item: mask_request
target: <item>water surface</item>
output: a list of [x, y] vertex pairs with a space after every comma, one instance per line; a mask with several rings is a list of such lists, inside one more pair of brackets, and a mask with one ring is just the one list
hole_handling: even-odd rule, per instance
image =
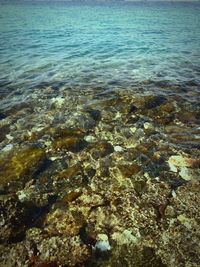
[[90, 4], [55, 2], [35, 2], [26, 3], [20, 2], [18, 3], [1, 3], [0, 30], [1, 37], [0, 46], [0, 79], [1, 85], [8, 85], [14, 89], [18, 87], [26, 89], [40, 86], [45, 83], [58, 83], [81, 88], [88, 87], [94, 88], [99, 86], [106, 89], [133, 87], [137, 88], [139, 84], [153, 84], [152, 88], [157, 84], [189, 86], [200, 86], [200, 5], [192, 3], [185, 4], [181, 3], [128, 3]]

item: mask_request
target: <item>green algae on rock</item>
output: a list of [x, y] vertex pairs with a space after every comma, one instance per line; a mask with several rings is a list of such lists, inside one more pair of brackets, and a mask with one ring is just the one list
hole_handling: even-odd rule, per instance
[[4, 185], [12, 181], [22, 179], [22, 181], [25, 181], [27, 177], [33, 175], [37, 170], [42, 163], [45, 157], [45, 152], [43, 149], [36, 147], [26, 147], [18, 150], [14, 150], [14, 149], [9, 153], [4, 153], [1, 155], [0, 162], [0, 173], [1, 179], [0, 183]]

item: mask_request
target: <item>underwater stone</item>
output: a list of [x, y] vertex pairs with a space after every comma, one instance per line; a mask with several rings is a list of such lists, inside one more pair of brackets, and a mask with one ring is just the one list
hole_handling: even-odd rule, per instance
[[148, 130], [146, 129], [150, 130], [154, 130], [154, 127], [152, 123], [146, 122], [144, 124], [144, 129], [145, 129]]
[[86, 136], [85, 135], [84, 140], [87, 142], [91, 142], [91, 143], [96, 141], [96, 138], [94, 136], [90, 135]]
[[61, 108], [63, 105], [65, 101], [66, 100], [62, 97], [58, 97], [60, 96], [56, 97], [55, 97], [51, 99], [53, 109], [54, 108]]
[[182, 111], [180, 111], [175, 115], [177, 115], [177, 119], [184, 123], [192, 123], [197, 122], [198, 114], [198, 112], [194, 111], [180, 110]]
[[70, 202], [74, 201], [80, 196], [81, 196], [82, 193], [81, 190], [77, 189], [79, 190], [70, 191], [64, 195], [64, 197], [59, 201], [65, 204], [69, 204]]
[[43, 149], [36, 147], [28, 147], [21, 149], [17, 150], [13, 150], [9, 153], [7, 154], [5, 153], [1, 155], [0, 162], [0, 176], [2, 177], [0, 183], [2, 184], [6, 184], [12, 181], [22, 179], [22, 181], [25, 181], [27, 176], [30, 176], [34, 174], [42, 163], [45, 158], [45, 153]]
[[123, 152], [124, 151], [123, 147], [119, 146], [115, 146], [114, 149], [115, 152]]
[[155, 108], [159, 106], [165, 102], [166, 102], [166, 98], [162, 96], [146, 96], [144, 99], [145, 104], [144, 102], [144, 104], [145, 108], [150, 109], [151, 109]]
[[135, 174], [136, 174], [140, 171], [140, 167], [135, 163], [131, 163], [133, 164], [122, 164], [117, 166], [119, 170], [124, 177], [130, 177]]
[[57, 150], [59, 149], [62, 150], [68, 150], [73, 152], [77, 152], [85, 148], [87, 144], [88, 143], [84, 140], [80, 138], [75, 136], [76, 137], [68, 137], [60, 138], [53, 142], [53, 148]]
[[70, 179], [80, 174], [82, 174], [82, 168], [81, 164], [78, 163], [70, 167], [68, 167], [68, 168], [61, 171], [60, 173], [56, 174], [55, 179]]
[[48, 213], [46, 218], [44, 222], [44, 228], [46, 232], [47, 232], [49, 236], [60, 235], [64, 235], [73, 236], [78, 235], [80, 229], [83, 225], [85, 223], [84, 218], [81, 213], [77, 211], [71, 212], [65, 207], [61, 207], [54, 210]]
[[116, 232], [112, 234], [112, 239], [116, 241], [118, 245], [131, 244], [131, 243], [136, 244], [138, 243], [140, 238], [140, 234], [138, 230], [137, 231], [137, 235], [134, 235], [132, 232], [132, 230], [126, 229], [121, 233], [122, 232]]
[[87, 148], [90, 149], [90, 152], [92, 156], [96, 159], [107, 156], [108, 155], [114, 152], [114, 150], [113, 146], [109, 143], [105, 141], [99, 141], [101, 142], [97, 142], [92, 144]]
[[67, 126], [68, 127], [77, 127], [79, 128], [88, 130], [93, 128], [95, 127], [97, 122], [89, 115], [91, 114], [86, 114], [77, 112], [69, 116], [65, 123]]
[[200, 159], [196, 158], [189, 158], [179, 155], [174, 155], [170, 157], [168, 161], [168, 163], [171, 167], [173, 165], [179, 167], [183, 167], [196, 168], [200, 167]]
[[[29, 241], [22, 241], [24, 242], [19, 242], [11, 244], [7, 244], [6, 246], [0, 245], [0, 252], [1, 250], [0, 257], [0, 266], [5, 267], [28, 267], [32, 265], [34, 261], [34, 256], [36, 256], [35, 248], [33, 243]], [[42, 266], [49, 267], [48, 265], [44, 265]]]
[[114, 247], [112, 251], [111, 255], [107, 261], [101, 266], [104, 267], [120, 267], [124, 266], [133, 267], [131, 266], [138, 267], [167, 267], [167, 265], [163, 264], [160, 258], [155, 254], [155, 250], [153, 248], [149, 247], [141, 246], [133, 244], [125, 244], [123, 245], [119, 245]]
[[13, 144], [9, 144], [5, 146], [1, 151], [1, 152], [5, 152], [9, 151], [13, 149]]
[[98, 234], [97, 239], [97, 241], [94, 247], [95, 250], [99, 250], [102, 251], [102, 252], [111, 250], [111, 248], [108, 238], [109, 237], [105, 234]]
[[60, 266], [67, 266], [71, 267], [78, 266], [84, 266], [84, 263], [90, 258], [91, 254], [91, 250], [87, 246], [83, 244], [78, 236], [74, 237], [63, 237], [56, 236], [49, 238], [45, 239], [40, 243], [37, 246], [38, 253], [37, 254], [39, 260], [42, 261], [55, 262]]
[[194, 267], [199, 265], [200, 259], [200, 239], [199, 235], [200, 229], [200, 190], [199, 192], [200, 182], [198, 181], [195, 180], [188, 182], [181, 186], [176, 190], [176, 197], [170, 198], [168, 204], [166, 208], [165, 215], [162, 220], [161, 223], [163, 230], [158, 240], [156, 240], [158, 249], [157, 250], [158, 255], [162, 258], [163, 262], [165, 262], [167, 266], [171, 267], [178, 266], [183, 266]]

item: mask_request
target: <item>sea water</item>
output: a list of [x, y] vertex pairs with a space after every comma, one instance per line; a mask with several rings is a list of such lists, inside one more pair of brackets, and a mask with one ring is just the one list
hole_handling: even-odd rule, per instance
[[[63, 84], [81, 89], [99, 87], [107, 89], [137, 87], [141, 84], [153, 84], [151, 89], [157, 84], [189, 86], [188, 90], [198, 90], [200, 83], [200, 3], [130, 3], [126, 2], [104, 3], [92, 2], [88, 3], [45, 1], [18, 2], [0, 2], [0, 77], [1, 93], [4, 94], [6, 87], [12, 88], [12, 91], [19, 87], [25, 91], [29, 88], [39, 87], [43, 84]], [[196, 87], [191, 89], [191, 84]]]

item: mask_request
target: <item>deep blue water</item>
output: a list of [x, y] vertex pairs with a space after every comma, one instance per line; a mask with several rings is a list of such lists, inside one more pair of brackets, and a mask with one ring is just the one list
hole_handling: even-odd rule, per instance
[[20, 87], [26, 89], [40, 86], [45, 83], [61, 83], [70, 86], [84, 87], [121, 88], [136, 87], [140, 84], [157, 83], [175, 85], [193, 85], [197, 91], [200, 84], [200, 3], [126, 3], [90, 4], [55, 2], [40, 2], [16, 3], [0, 3], [0, 83], [2, 87], [9, 86], [13, 88]]

